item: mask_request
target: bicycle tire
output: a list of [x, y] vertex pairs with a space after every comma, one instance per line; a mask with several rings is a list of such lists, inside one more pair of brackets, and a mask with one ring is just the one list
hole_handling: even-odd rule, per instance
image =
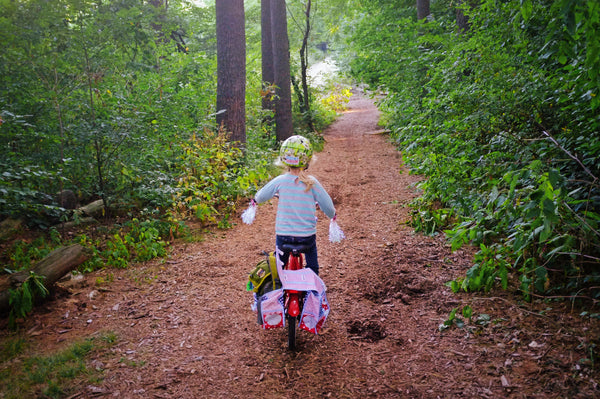
[[291, 350], [295, 350], [296, 348], [296, 321], [297, 317], [287, 315], [288, 333], [288, 349]]

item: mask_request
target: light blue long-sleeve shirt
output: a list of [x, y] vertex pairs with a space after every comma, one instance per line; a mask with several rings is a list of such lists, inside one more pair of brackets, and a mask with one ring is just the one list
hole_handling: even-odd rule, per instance
[[255, 200], [258, 204], [264, 202], [272, 198], [278, 193], [279, 199], [276, 220], [276, 234], [280, 235], [302, 237], [307, 237], [316, 234], [316, 203], [329, 218], [335, 217], [336, 211], [331, 198], [316, 178], [312, 177], [314, 183], [311, 189], [306, 192], [306, 185], [300, 181], [298, 177], [289, 173], [285, 173], [275, 178], [268, 183], [256, 193]]

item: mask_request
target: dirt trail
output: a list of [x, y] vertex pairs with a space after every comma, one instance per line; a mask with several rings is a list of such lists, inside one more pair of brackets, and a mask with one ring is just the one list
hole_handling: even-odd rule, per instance
[[[583, 366], [574, 374], [573, 369], [586, 352], [577, 346], [598, 335], [598, 323], [575, 322], [576, 318], [557, 305], [542, 316], [535, 313], [549, 305], [524, 309], [506, 294], [499, 293], [489, 300], [470, 295], [454, 295], [443, 284], [460, 275], [472, 264], [468, 252], [451, 253], [442, 240], [415, 235], [407, 225], [409, 210], [406, 205], [416, 194], [414, 184], [418, 179], [402, 168], [400, 156], [384, 135], [376, 134], [379, 114], [371, 100], [356, 92], [343, 116], [324, 133], [327, 143], [310, 170], [332, 195], [346, 239], [338, 244], [328, 243], [328, 219], [320, 213], [318, 240], [321, 274], [328, 288], [328, 297], [332, 311], [322, 335], [299, 332], [299, 351], [288, 352], [285, 329], [260, 331], [245, 285], [249, 268], [261, 259], [260, 251], [273, 249], [276, 201], [260, 205], [254, 225], [239, 224], [231, 230], [219, 232], [199, 243], [177, 245], [167, 263], [153, 262], [128, 271], [105, 271], [88, 277], [85, 286], [72, 289], [72, 295], [49, 304], [28, 320], [26, 328], [36, 350], [52, 348], [76, 338], [89, 336], [100, 331], [115, 331], [119, 342], [91, 364], [104, 370], [104, 380], [96, 385], [81, 381], [77, 397], [168, 398], [318, 398], [551, 397], [585, 397], [598, 392], [598, 374]], [[469, 323], [470, 329], [452, 328], [442, 333], [437, 329], [453, 308], [471, 304], [475, 316], [488, 313], [491, 322]], [[93, 281], [113, 272], [115, 281], [99, 291]]]

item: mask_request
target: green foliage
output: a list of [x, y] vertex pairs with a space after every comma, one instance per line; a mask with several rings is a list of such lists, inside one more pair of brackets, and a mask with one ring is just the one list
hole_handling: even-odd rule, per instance
[[452, 209], [444, 208], [440, 209], [436, 209], [432, 207], [422, 207], [422, 202], [418, 199], [411, 203], [413, 210], [411, 217], [410, 225], [414, 228], [416, 232], [422, 232], [428, 235], [435, 235], [439, 231], [450, 224], [451, 225], [453, 213]]
[[267, 177], [267, 158], [255, 164], [255, 168], [247, 168], [244, 162], [244, 152], [234, 144], [230, 142], [224, 134], [216, 134], [207, 130], [202, 137], [193, 135], [188, 142], [182, 144], [182, 149], [178, 166], [180, 172], [177, 189], [173, 203], [172, 216], [177, 219], [193, 216], [202, 222], [207, 224], [219, 222], [221, 227], [227, 227], [229, 218], [235, 210], [237, 200], [242, 197], [254, 192], [259, 183]]
[[67, 396], [73, 393], [73, 388], [84, 375], [84, 381], [90, 382], [102, 378], [102, 370], [90, 368], [86, 364], [90, 356], [116, 343], [116, 336], [112, 333], [107, 333], [100, 336], [73, 343], [65, 349], [53, 354], [32, 356], [17, 352], [11, 354], [10, 359], [19, 360], [8, 363], [0, 374], [0, 383], [3, 388], [3, 397], [9, 398], [40, 397], [58, 398]]
[[467, 291], [477, 291], [481, 290], [488, 291], [499, 281], [505, 290], [508, 286], [508, 272], [511, 266], [507, 259], [511, 255], [506, 247], [495, 245], [489, 247], [480, 243], [480, 251], [475, 255], [474, 264], [467, 272], [465, 278], [451, 281], [450, 286], [455, 293], [461, 289]]
[[79, 244], [89, 250], [91, 255], [89, 259], [85, 262], [79, 266], [78, 271], [82, 273], [89, 273], [101, 269], [105, 266], [105, 259], [101, 255], [101, 251], [100, 249], [102, 245], [100, 240], [95, 240], [83, 234], [77, 236], [74, 240], [74, 242]]
[[31, 242], [20, 240], [15, 241], [7, 251], [7, 262], [4, 270], [19, 271], [26, 269], [32, 265], [33, 263], [42, 259], [50, 253], [61, 241], [60, 237], [56, 229], [50, 229], [49, 239], [45, 236], [41, 236], [35, 239]]
[[351, 88], [346, 85], [338, 84], [334, 83], [324, 89], [322, 94], [319, 97], [318, 103], [325, 109], [336, 114], [344, 111], [347, 109], [347, 105], [352, 95]]
[[381, 107], [396, 142], [412, 171], [427, 177], [420, 185], [424, 195], [414, 203], [413, 227], [428, 234], [445, 229], [454, 250], [465, 244], [475, 244], [480, 248], [472, 267], [465, 277], [452, 283], [453, 290], [489, 290], [496, 286], [519, 289], [528, 300], [534, 295], [555, 292], [596, 300], [599, 296], [600, 228], [600, 121], [598, 117], [600, 82], [598, 78], [600, 38], [597, 34], [600, 9], [597, 3], [564, 0], [548, 3], [544, 1], [500, 1], [488, 0], [462, 10], [469, 16], [470, 28], [467, 32], [458, 32], [454, 13], [446, 2], [431, 3], [433, 18], [425, 23], [416, 23], [414, 5], [404, 9], [401, 1], [392, 5], [363, 5], [364, 19], [353, 29], [356, 55], [350, 64], [354, 75], [372, 85], [384, 87], [389, 93]]
[[45, 277], [37, 275], [31, 271], [29, 275], [25, 280], [17, 289], [9, 289], [9, 305], [10, 309], [9, 316], [9, 325], [12, 329], [16, 327], [16, 319], [26, 317], [29, 312], [33, 309], [34, 302], [36, 298], [42, 298], [48, 295], [48, 291], [42, 282]]
[[[490, 316], [486, 314], [481, 314], [473, 321], [473, 310], [470, 305], [466, 305], [461, 308], [453, 308], [444, 322], [438, 326], [438, 330], [442, 332], [452, 327], [463, 328], [467, 327], [469, 330], [473, 331], [479, 329], [488, 325], [490, 321]], [[467, 325], [467, 323], [472, 323], [473, 325]]]
[[124, 226], [111, 236], [106, 242], [106, 249], [100, 253], [101, 258], [105, 259], [107, 266], [126, 269], [129, 265], [130, 261], [141, 262], [166, 256], [168, 243], [161, 238], [173, 232], [171, 224], [155, 219], [149, 219], [142, 221], [134, 217], [132, 220], [125, 223]]
[[166, 256], [166, 249], [167, 243], [161, 239], [160, 224], [159, 220], [148, 220], [141, 222], [135, 218], [127, 224], [130, 226], [130, 231], [126, 238], [126, 240], [132, 248], [135, 254], [135, 260], [141, 262], [152, 259]]
[[118, 268], [127, 268], [131, 256], [130, 255], [128, 247], [125, 240], [123, 239], [119, 233], [115, 233], [107, 243], [107, 249], [103, 252], [103, 256], [105, 257], [107, 265]]
[[332, 82], [321, 88], [312, 88], [310, 111], [300, 112], [298, 101], [294, 102], [293, 115], [294, 133], [306, 136], [314, 136], [314, 141], [321, 142], [323, 139], [317, 139], [317, 132], [321, 132], [337, 118], [338, 114], [344, 111], [349, 100], [352, 94], [348, 86]]
[[192, 130], [212, 124], [206, 121], [214, 109], [214, 72], [216, 64], [209, 33], [213, 29], [212, 15], [181, 1], [170, 2], [167, 9], [131, 0], [96, 3], [66, 0], [49, 2], [35, 0], [26, 2], [0, 1], [0, 37], [8, 49], [0, 55], [0, 83], [3, 89], [0, 99], [0, 152], [2, 175], [0, 182], [0, 216], [24, 217], [29, 225], [49, 226], [68, 216], [57, 204], [55, 194], [65, 188], [73, 189], [82, 203], [100, 197], [105, 199], [111, 212], [146, 206], [169, 209], [174, 191], [171, 165], [178, 157], [171, 149], [172, 144], [188, 138]]
[[453, 308], [445, 321], [438, 326], [438, 330], [442, 332], [450, 328], [454, 327], [462, 329], [464, 328], [471, 332], [477, 333], [489, 325], [491, 321], [491, 317], [486, 314], [481, 314], [474, 318], [473, 317], [473, 310], [470, 305], [466, 305], [461, 308]]

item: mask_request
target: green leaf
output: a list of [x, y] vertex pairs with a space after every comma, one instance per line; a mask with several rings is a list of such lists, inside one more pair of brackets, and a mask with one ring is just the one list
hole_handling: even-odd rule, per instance
[[566, 55], [562, 54], [561, 54], [558, 59], [561, 64], [565, 65], [567, 62], [568, 61]]
[[535, 289], [539, 292], [545, 292], [546, 288], [545, 289], [545, 285], [548, 280], [548, 275], [547, 270], [543, 267], [539, 266], [541, 267], [536, 268], [535, 273], [536, 278], [535, 279], [534, 283]]
[[42, 276], [33, 275], [32, 278], [34, 283], [36, 287], [36, 291], [42, 298], [47, 296], [49, 293], [48, 289], [45, 287], [42, 281], [42, 280], [46, 277]]
[[465, 319], [470, 319], [472, 315], [473, 312], [471, 307], [467, 305], [468, 306], [463, 307], [462, 312], [463, 317], [467, 318]]
[[455, 280], [454, 280], [450, 282], [450, 287], [453, 293], [457, 293], [460, 289], [460, 282]]
[[552, 226], [553, 226], [550, 220], [548, 219], [544, 219], [544, 223], [542, 227], [542, 229], [540, 233], [539, 240], [540, 243], [546, 241], [552, 236], [553, 232]]
[[506, 266], [502, 265], [501, 265], [498, 273], [501, 280], [501, 284], [503, 289], [506, 290], [508, 287], [508, 270]]
[[561, 176], [560, 172], [556, 169], [552, 168], [549, 172], [548, 176], [550, 183], [555, 190], [560, 189], [559, 184], [561, 180]]
[[456, 316], [456, 314], [458, 310], [458, 308], [453, 308], [450, 313], [448, 317], [448, 318], [445, 323], [453, 324], [452, 323]]
[[533, 10], [533, 6], [531, 0], [521, 0], [521, 13], [523, 17], [524, 20], [528, 21], [530, 18], [532, 14]]

